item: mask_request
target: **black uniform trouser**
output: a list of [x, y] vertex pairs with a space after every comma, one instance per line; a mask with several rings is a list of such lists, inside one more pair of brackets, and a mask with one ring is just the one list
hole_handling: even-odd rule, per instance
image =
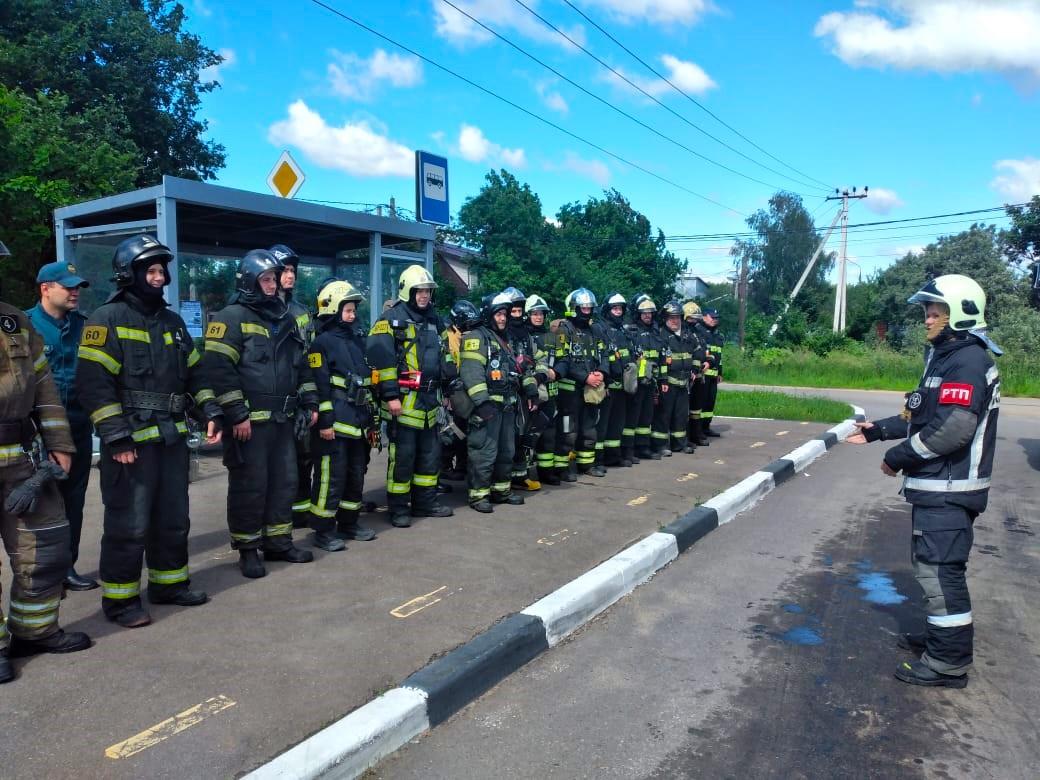
[[576, 463], [579, 471], [585, 472], [594, 465], [597, 436], [596, 427], [598, 423], [600, 406], [585, 403], [583, 391], [561, 389], [558, 396], [557, 423], [557, 434], [555, 466], [565, 470], [569, 465], [569, 453], [574, 450]]
[[441, 443], [435, 428], [414, 428], [392, 419], [388, 424], [390, 444], [387, 478], [387, 499], [390, 515], [409, 514], [409, 502], [413, 510], [420, 511], [429, 509], [438, 503], [436, 489], [441, 457]]
[[654, 384], [640, 384], [635, 395], [631, 396], [626, 415], [626, 427], [633, 429], [633, 440], [636, 451], [644, 453], [650, 449], [651, 435], [651, 429], [654, 412], [653, 396]]
[[32, 475], [34, 470], [27, 458], [21, 463], [0, 468], [0, 532], [12, 569], [10, 608], [6, 624], [0, 611], [0, 649], [7, 647], [7, 632], [24, 639], [46, 638], [58, 631], [58, 616], [63, 581], [69, 565], [69, 530], [58, 489], [53, 481], [45, 484], [33, 511], [16, 517], [2, 508], [10, 493]]
[[615, 391], [608, 389], [607, 395], [604, 399], [598, 406], [599, 412], [596, 427], [595, 459], [594, 461], [596, 465], [604, 465], [605, 459], [605, 452], [607, 436], [607, 430], [610, 418], [611, 411], [615, 401]]
[[[467, 467], [467, 438], [454, 437], [450, 446], [442, 446], [442, 457], [441, 472], [454, 470], [465, 472]], [[468, 429], [468, 420], [453, 414], [453, 422], [464, 434]]]
[[940, 674], [963, 675], [971, 665], [973, 658], [973, 629], [971, 603], [966, 577], [967, 562], [973, 542], [973, 522], [978, 513], [950, 504], [939, 507], [914, 506], [912, 512], [913, 524], [912, 553], [915, 578], [923, 591], [927, 615], [926, 630], [926, 649], [921, 659], [924, 664]]
[[[609, 466], [616, 466], [620, 464], [625, 440], [625, 432], [628, 413], [628, 407], [632, 397], [620, 387], [610, 389], [607, 399], [600, 406], [600, 421], [597, 427], [597, 463], [602, 452], [602, 464]], [[634, 432], [629, 437], [629, 449], [631, 449]]]
[[337, 437], [331, 441], [319, 440], [312, 442], [312, 450], [315, 457], [315, 475], [309, 500], [309, 526], [319, 532], [330, 532], [338, 526], [341, 530], [357, 525], [360, 510], [369, 449], [367, 442], [364, 438]]
[[[511, 466], [511, 480], [523, 481], [527, 476], [530, 464], [528, 460], [530, 449], [525, 446], [530, 435], [533, 413], [526, 408], [527, 401], [521, 397], [515, 404], [513, 458]], [[525, 408], [519, 409], [519, 404], [524, 404]]]
[[652, 434], [655, 448], [660, 449], [670, 448], [673, 452], [682, 450], [686, 444], [689, 413], [689, 395], [686, 385], [668, 383], [668, 392], [661, 393], [659, 403], [655, 410]]
[[691, 402], [691, 408], [700, 410], [699, 418], [701, 421], [702, 429], [706, 429], [711, 423], [714, 416], [718, 387], [718, 378], [714, 376], [705, 376], [703, 382], [695, 383], [694, 387], [696, 391], [695, 397]]
[[502, 498], [511, 494], [510, 481], [514, 456], [516, 415], [514, 404], [507, 404], [488, 422], [477, 416], [470, 418], [468, 440], [468, 499], [471, 504], [487, 497]]
[[292, 507], [295, 524], [302, 526], [308, 524], [311, 494], [311, 485], [318, 459], [312, 455], [312, 443], [309, 436], [302, 440], [296, 439], [297, 486]]
[[57, 483], [63, 500], [70, 531], [70, 568], [74, 567], [78, 559], [79, 549], [83, 523], [83, 509], [88, 486], [92, 459], [92, 426], [86, 413], [75, 409], [67, 409], [68, 417], [76, 451], [73, 455], [68, 478]]
[[292, 507], [297, 485], [296, 452], [293, 423], [272, 421], [251, 424], [251, 438], [244, 442], [237, 442], [226, 436], [224, 462], [228, 469], [227, 519], [233, 550], [256, 549], [262, 545], [265, 550], [283, 551], [292, 547]]
[[151, 596], [164, 596], [188, 588], [188, 537], [190, 527], [188, 497], [189, 451], [183, 436], [173, 443], [137, 444], [135, 462], [122, 465], [113, 459], [111, 448], [102, 444], [100, 456], [100, 484], [104, 510], [103, 536], [101, 540], [100, 571], [103, 611], [110, 617], [140, 605], [140, 578], [143, 558], [148, 565], [148, 591]]
[[540, 478], [543, 478], [554, 470], [556, 466], [555, 459], [556, 455], [555, 451], [557, 435], [557, 396], [552, 396], [549, 401], [541, 405], [540, 410], [545, 414], [547, 421], [545, 428], [540, 432], [536, 444], [536, 461]]

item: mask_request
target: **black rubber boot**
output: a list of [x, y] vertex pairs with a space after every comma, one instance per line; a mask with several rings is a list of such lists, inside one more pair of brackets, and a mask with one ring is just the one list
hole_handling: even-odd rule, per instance
[[355, 522], [354, 524], [345, 524], [337, 526], [337, 535], [346, 540], [364, 541], [368, 541], [376, 539], [376, 532], [372, 529]]
[[87, 634], [80, 632], [66, 632], [59, 628], [56, 633], [41, 639], [30, 640], [12, 636], [8, 653], [11, 658], [25, 657], [44, 653], [57, 654], [72, 653], [88, 649], [93, 644]]
[[561, 479], [556, 469], [545, 469], [539, 471], [540, 482], [543, 484], [553, 486], [557, 486], [561, 484]]
[[266, 570], [263, 562], [260, 557], [258, 549], [249, 549], [247, 550], [240, 550], [240, 557], [239, 566], [244, 576], [248, 578], [260, 578], [266, 576]]
[[568, 466], [562, 471], [561, 476], [562, 480], [566, 482], [573, 483], [577, 481], [577, 466], [575, 462], [571, 461]]
[[703, 434], [707, 437], [716, 438], [720, 438], [721, 434], [713, 430], [710, 426], [713, 418], [702, 418], [702, 428]]
[[433, 506], [422, 509], [413, 509], [411, 512], [412, 517], [449, 517], [453, 516], [453, 510], [448, 506], [441, 504], [434, 504]]
[[902, 633], [897, 638], [897, 645], [904, 649], [918, 653], [923, 652], [926, 648], [926, 633]]
[[486, 513], [493, 513], [494, 509], [491, 502], [486, 497], [475, 502], [470, 503], [470, 507], [477, 512]]
[[966, 674], [958, 676], [939, 674], [919, 660], [903, 662], [895, 671], [894, 676], [901, 681], [915, 685], [931, 687], [945, 687], [961, 689], [967, 687], [968, 679]]
[[6, 649], [0, 649], [0, 684], [9, 682], [15, 678], [15, 674], [14, 669], [8, 658]]
[[526, 501], [522, 496], [512, 493], [504, 495], [497, 495], [492, 494], [491, 499], [491, 504], [523, 505]]
[[143, 627], [149, 625], [152, 621], [150, 614], [140, 605], [137, 605], [113, 614], [105, 616], [112, 622], [126, 628], [134, 628]]
[[594, 477], [604, 477], [608, 474], [606, 467], [602, 465], [597, 464], [588, 470], [587, 475]]
[[390, 522], [394, 527], [405, 528], [412, 526], [411, 516], [409, 514], [402, 512], [397, 512], [399, 513], [392, 514], [390, 518]]
[[264, 550], [264, 556], [266, 561], [282, 561], [292, 563], [307, 563], [315, 560], [312, 551], [299, 549], [294, 546], [291, 546], [283, 550]]
[[346, 544], [342, 538], [333, 532], [319, 531], [315, 532], [314, 545], [319, 548], [328, 552], [334, 552], [346, 550]]
[[207, 603], [209, 600], [208, 594], [202, 591], [191, 590], [186, 587], [175, 592], [154, 596], [149, 592], [149, 601], [153, 604], [165, 604], [188, 607], [201, 605]]

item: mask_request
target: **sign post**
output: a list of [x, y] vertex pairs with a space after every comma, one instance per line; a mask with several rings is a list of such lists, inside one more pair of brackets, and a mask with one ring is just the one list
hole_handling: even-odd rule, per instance
[[416, 151], [415, 157], [416, 161], [416, 212], [418, 221], [443, 226], [450, 224], [450, 213], [448, 191], [448, 166], [447, 159], [424, 151]]
[[268, 176], [267, 181], [268, 185], [273, 192], [283, 198], [293, 198], [305, 181], [305, 176], [302, 171], [287, 150], [284, 150]]

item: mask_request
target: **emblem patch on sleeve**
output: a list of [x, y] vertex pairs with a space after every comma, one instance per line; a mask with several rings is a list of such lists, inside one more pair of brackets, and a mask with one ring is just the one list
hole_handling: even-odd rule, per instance
[[103, 346], [107, 339], [108, 328], [104, 326], [96, 326], [92, 325], [84, 328], [81, 339], [81, 344], [85, 346]]
[[465, 339], [463, 346], [463, 351], [475, 351], [479, 350], [480, 346], [480, 339]]
[[391, 332], [390, 324], [386, 319], [380, 319], [371, 327], [370, 335], [376, 335], [387, 334]]
[[940, 386], [939, 393], [939, 404], [953, 404], [970, 407], [972, 402], [974, 388], [972, 384], [954, 383], [945, 383]]
[[320, 353], [313, 352], [308, 354], [308, 363], [310, 368], [317, 368], [321, 367], [322, 363], [322, 358]]
[[206, 338], [221, 339], [225, 335], [227, 328], [227, 324], [220, 322], [211, 322], [208, 326], [205, 335]]

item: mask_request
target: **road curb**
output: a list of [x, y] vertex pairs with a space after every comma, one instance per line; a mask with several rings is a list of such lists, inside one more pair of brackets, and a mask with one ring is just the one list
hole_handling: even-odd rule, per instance
[[865, 420], [863, 408], [852, 405], [854, 416], [817, 436], [644, 538], [521, 611], [508, 616], [468, 642], [413, 673], [405, 681], [245, 776], [247, 780], [277, 780], [321, 778], [354, 778], [426, 730], [442, 722], [534, 658], [556, 644], [643, 583], [718, 526], [732, 521], [855, 430], [854, 422]]

